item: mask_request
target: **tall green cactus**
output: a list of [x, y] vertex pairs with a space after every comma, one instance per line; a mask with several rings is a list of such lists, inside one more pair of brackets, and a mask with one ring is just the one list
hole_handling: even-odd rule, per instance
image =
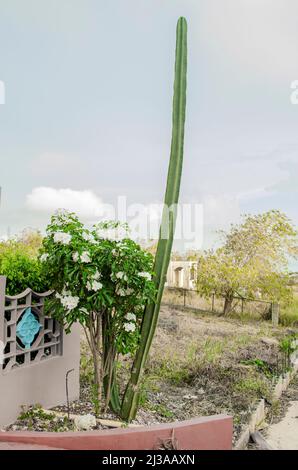
[[[187, 45], [187, 23], [185, 19], [181, 17], [177, 22], [176, 45], [175, 78], [174, 84], [173, 113], [172, 120], [173, 124], [171, 150], [168, 172], [167, 183], [159, 240], [156, 253], [154, 270], [155, 272], [155, 282], [157, 289], [157, 296], [155, 304], [148, 304], [145, 310], [141, 332], [141, 338], [139, 347], [132, 367], [130, 380], [127, 386], [123, 399], [121, 412], [122, 418], [129, 421], [135, 418], [139, 401], [139, 388], [142, 374], [150, 348], [156, 327], [158, 319], [161, 301], [172, 248], [176, 219], [176, 206], [178, 202], [183, 159], [184, 133], [186, 98]], [[164, 228], [168, 234], [166, 238], [164, 236]]]

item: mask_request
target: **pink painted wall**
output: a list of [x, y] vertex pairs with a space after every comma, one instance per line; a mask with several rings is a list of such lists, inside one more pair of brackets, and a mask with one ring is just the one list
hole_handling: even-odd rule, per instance
[[0, 433], [0, 442], [13, 443], [19, 443], [44, 446], [72, 450], [147, 450], [158, 449], [163, 441], [170, 439], [174, 439], [178, 450], [232, 450], [232, 442], [233, 426], [232, 417], [224, 415], [217, 415], [215, 416], [203, 417], [181, 422], [165, 424], [141, 428], [106, 430], [102, 431], [80, 432], [50, 433], [26, 432], [12, 432]]

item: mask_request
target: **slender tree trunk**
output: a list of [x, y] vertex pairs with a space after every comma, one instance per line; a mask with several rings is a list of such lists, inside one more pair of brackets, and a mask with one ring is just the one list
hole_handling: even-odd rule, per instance
[[105, 406], [104, 411], [106, 412], [109, 405], [113, 411], [119, 412], [120, 403], [119, 399], [119, 406], [118, 408], [116, 395], [117, 391], [116, 380], [115, 366], [116, 354], [115, 350], [114, 345], [110, 346], [104, 365], [104, 378], [103, 385], [104, 383], [105, 401]]
[[120, 413], [121, 401], [120, 403], [119, 392], [116, 377], [116, 368], [115, 364], [116, 360], [116, 355], [115, 338], [110, 335], [110, 320], [109, 313], [105, 312], [102, 317], [102, 338], [103, 360], [103, 385], [105, 397], [105, 412], [109, 406], [115, 413]]
[[95, 410], [97, 416], [100, 412], [101, 407], [102, 403], [102, 366], [101, 362], [102, 362], [101, 358], [98, 353], [94, 352], [93, 352], [94, 376], [94, 386], [95, 388], [94, 393], [94, 397], [96, 401], [95, 406]]
[[232, 308], [233, 300], [233, 296], [231, 295], [227, 295], [225, 298], [223, 313], [224, 316], [228, 315], [231, 312]]
[[95, 410], [96, 414], [99, 414], [102, 404], [102, 394], [103, 372], [103, 363], [101, 349], [101, 319], [99, 314], [91, 313], [89, 322], [88, 329], [89, 330], [85, 329], [85, 332], [92, 356], [94, 368], [94, 392]]

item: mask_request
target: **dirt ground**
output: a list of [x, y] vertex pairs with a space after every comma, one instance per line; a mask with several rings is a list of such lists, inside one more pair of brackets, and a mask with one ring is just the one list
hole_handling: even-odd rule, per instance
[[146, 374], [145, 397], [138, 415], [138, 422], [180, 420], [192, 417], [223, 413], [234, 415], [234, 438], [236, 439], [247, 421], [255, 403], [259, 398], [271, 399], [271, 388], [273, 377], [280, 374], [282, 360], [279, 350], [279, 340], [293, 332], [293, 330], [280, 327], [274, 329], [269, 322], [260, 321], [242, 322], [238, 320], [187, 312], [163, 307]]
[[[250, 322], [220, 317], [213, 315], [193, 313], [162, 306], [159, 323], [144, 376], [139, 411], [135, 423], [148, 425], [159, 422], [182, 420], [193, 417], [223, 413], [232, 415], [234, 419], [234, 440], [238, 437], [249, 416], [256, 401], [263, 396], [270, 403], [271, 388], [273, 377], [281, 373], [282, 359], [279, 350], [279, 341], [286, 336], [293, 334], [295, 330], [282, 327], [272, 327], [269, 322], [255, 320]], [[92, 362], [85, 341], [82, 340], [81, 383], [81, 399], [71, 405], [71, 413], [92, 413], [94, 408], [92, 394]], [[54, 423], [39, 417], [37, 412], [16, 422], [10, 429], [32, 429], [61, 431], [72, 427], [66, 420], [58, 420]], [[125, 383], [131, 364], [128, 359], [121, 359], [119, 365], [120, 383]], [[108, 413], [104, 418], [116, 418], [112, 414]], [[59, 407], [60, 412], [66, 407]]]

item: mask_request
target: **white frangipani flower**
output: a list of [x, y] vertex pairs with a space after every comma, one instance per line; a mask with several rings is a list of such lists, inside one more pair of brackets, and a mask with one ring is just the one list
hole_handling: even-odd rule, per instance
[[60, 208], [56, 210], [54, 214], [56, 217], [69, 218], [70, 215], [70, 211], [66, 209]]
[[127, 281], [127, 279], [128, 279], [126, 274], [123, 272], [119, 272], [115, 274], [115, 277], [118, 279], [124, 279], [122, 280]]
[[96, 291], [101, 290], [103, 286], [104, 285], [100, 282], [95, 280], [93, 280], [92, 285], [93, 290]]
[[122, 297], [130, 295], [135, 291], [131, 288], [124, 289], [119, 286], [117, 286], [116, 289], [116, 294]]
[[133, 313], [129, 312], [125, 315], [125, 319], [129, 321], [136, 321], [136, 315]]
[[128, 237], [128, 234], [126, 229], [122, 227], [118, 227], [116, 230], [117, 241], [118, 240], [120, 241]]
[[91, 243], [96, 243], [94, 238], [92, 234], [85, 232], [83, 232], [82, 237], [85, 240], [90, 242]]
[[67, 290], [67, 286], [64, 286], [64, 287], [61, 294], [57, 292], [55, 294], [56, 298], [60, 298], [59, 299], [63, 297], [64, 296], [71, 296], [71, 292]]
[[151, 274], [147, 272], [140, 272], [138, 273], [139, 277], [142, 277], [146, 279], [147, 280], [151, 280], [152, 278]]
[[112, 241], [120, 241], [128, 237], [127, 231], [125, 228], [121, 227], [111, 227], [105, 228], [101, 227], [97, 227], [96, 229], [96, 233], [98, 237]]
[[87, 281], [86, 286], [87, 290], [90, 291], [95, 291], [95, 292], [102, 289], [103, 288], [103, 284], [100, 282], [96, 280], [91, 280], [93, 281]]
[[95, 273], [93, 276], [93, 280], [99, 280], [101, 278], [101, 274], [97, 269]]
[[86, 286], [87, 290], [90, 291], [92, 290], [92, 282], [91, 281], [87, 281]]
[[78, 262], [80, 256], [78, 252], [74, 252], [72, 255], [72, 258], [74, 262]]
[[135, 323], [130, 322], [128, 323], [124, 323], [124, 326], [123, 327], [126, 332], [134, 332], [136, 328], [136, 327]]
[[58, 232], [54, 233], [54, 242], [56, 243], [60, 243], [64, 245], [68, 245], [70, 243], [71, 239], [72, 238], [70, 234], [63, 232]]
[[116, 288], [116, 294], [120, 296], [126, 296], [126, 294], [125, 290], [118, 286]]
[[134, 291], [132, 288], [127, 288], [125, 291], [125, 295], [127, 295], [127, 296], [132, 294]]
[[81, 262], [86, 263], [87, 263], [91, 262], [90, 253], [86, 251], [84, 251], [80, 257]]
[[65, 209], [59, 209], [55, 211], [54, 215], [55, 221], [55, 225], [61, 226], [65, 224], [69, 219], [71, 214], [70, 211], [69, 211]]
[[105, 231], [104, 238], [111, 241], [117, 241], [117, 233], [116, 229], [108, 229]]
[[77, 307], [79, 302], [79, 297], [75, 296], [72, 296], [70, 292], [64, 290], [63, 289], [62, 294], [56, 293], [56, 299], [57, 297], [60, 301], [63, 307], [68, 311], [70, 311]]
[[79, 302], [79, 297], [75, 296], [67, 296], [69, 297], [64, 297], [61, 302], [62, 302], [62, 305], [69, 311], [70, 311], [77, 307]]

